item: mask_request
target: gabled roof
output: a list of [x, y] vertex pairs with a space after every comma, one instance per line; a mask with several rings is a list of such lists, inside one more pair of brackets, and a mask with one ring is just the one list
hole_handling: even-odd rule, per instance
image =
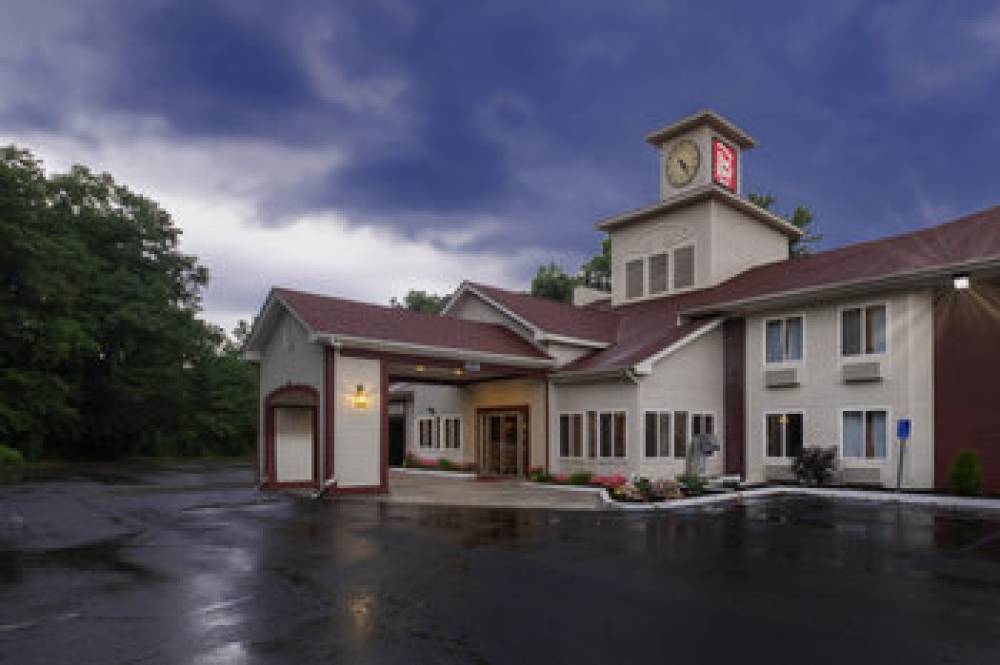
[[1000, 263], [1000, 205], [947, 223], [917, 231], [822, 252], [795, 259], [768, 264], [749, 269], [715, 287], [698, 292], [698, 297], [687, 304], [684, 313], [690, 316], [722, 312], [747, 311], [795, 297], [805, 298], [859, 290], [869, 291], [873, 287], [918, 286], [922, 283], [939, 283], [942, 275]]
[[515, 292], [484, 284], [466, 281], [458, 290], [449, 305], [457, 301], [463, 292], [468, 291], [483, 298], [541, 333], [542, 340], [547, 337], [552, 341], [568, 340], [596, 342], [598, 346], [606, 346], [615, 342], [618, 328], [618, 316], [612, 312], [595, 308], [578, 307], [521, 292]]
[[335, 339], [381, 341], [398, 345], [444, 349], [535, 360], [550, 360], [541, 350], [502, 325], [447, 318], [394, 307], [376, 305], [282, 288], [274, 288], [269, 297], [282, 303], [315, 335], [333, 335]]
[[699, 125], [706, 124], [714, 129], [722, 136], [736, 143], [743, 148], [752, 148], [755, 144], [754, 139], [748, 134], [733, 123], [712, 110], [704, 109], [650, 133], [646, 137], [646, 141], [654, 146], [658, 146], [674, 137]]

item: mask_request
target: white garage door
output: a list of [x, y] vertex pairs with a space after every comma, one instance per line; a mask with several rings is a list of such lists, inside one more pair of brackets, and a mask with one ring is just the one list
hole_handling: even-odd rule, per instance
[[275, 469], [277, 482], [294, 482], [313, 481], [313, 409], [297, 407], [275, 407]]

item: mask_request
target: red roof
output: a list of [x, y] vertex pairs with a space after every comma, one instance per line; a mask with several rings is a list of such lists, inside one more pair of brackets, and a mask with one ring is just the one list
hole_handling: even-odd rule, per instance
[[605, 343], [612, 343], [616, 340], [619, 318], [615, 313], [595, 308], [583, 308], [520, 292], [514, 292], [483, 284], [467, 282], [467, 285], [545, 332], [580, 339]]
[[508, 328], [500, 325], [442, 317], [394, 307], [370, 304], [339, 298], [318, 295], [282, 288], [275, 288], [273, 293], [288, 305], [314, 332], [345, 335], [380, 340], [539, 359], [548, 358], [540, 350]]
[[852, 245], [799, 258], [759, 266], [743, 272], [715, 287], [699, 292], [699, 297], [688, 305], [689, 310], [708, 311], [714, 308], [725, 312], [726, 306], [745, 300], [778, 296], [792, 291], [815, 290], [851, 282], [864, 283], [926, 270], [954, 268], [979, 261], [1000, 258], [1000, 205], [950, 222], [918, 231]]

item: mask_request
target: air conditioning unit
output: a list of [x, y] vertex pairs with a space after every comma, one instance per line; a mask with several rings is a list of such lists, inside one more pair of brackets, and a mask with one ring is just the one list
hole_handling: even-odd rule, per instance
[[861, 361], [857, 362], [844, 363], [842, 366], [842, 379], [844, 383], [854, 383], [875, 382], [883, 380], [882, 365], [881, 361]]
[[799, 385], [798, 367], [765, 370], [764, 380], [766, 388], [778, 388], [793, 387]]

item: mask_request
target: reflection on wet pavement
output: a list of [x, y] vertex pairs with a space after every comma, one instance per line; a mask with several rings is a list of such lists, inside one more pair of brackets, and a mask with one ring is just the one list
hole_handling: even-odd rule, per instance
[[806, 497], [784, 497], [674, 513], [635, 515], [621, 513], [398, 505], [370, 502], [313, 502], [252, 491], [247, 467], [141, 472], [132, 468], [120, 473], [72, 474], [32, 485], [0, 486], [0, 662], [23, 663], [533, 663], [654, 661], [713, 662], [735, 658], [772, 663], [829, 662], [994, 662], [1000, 642], [1000, 523], [997, 516], [846, 503]]

